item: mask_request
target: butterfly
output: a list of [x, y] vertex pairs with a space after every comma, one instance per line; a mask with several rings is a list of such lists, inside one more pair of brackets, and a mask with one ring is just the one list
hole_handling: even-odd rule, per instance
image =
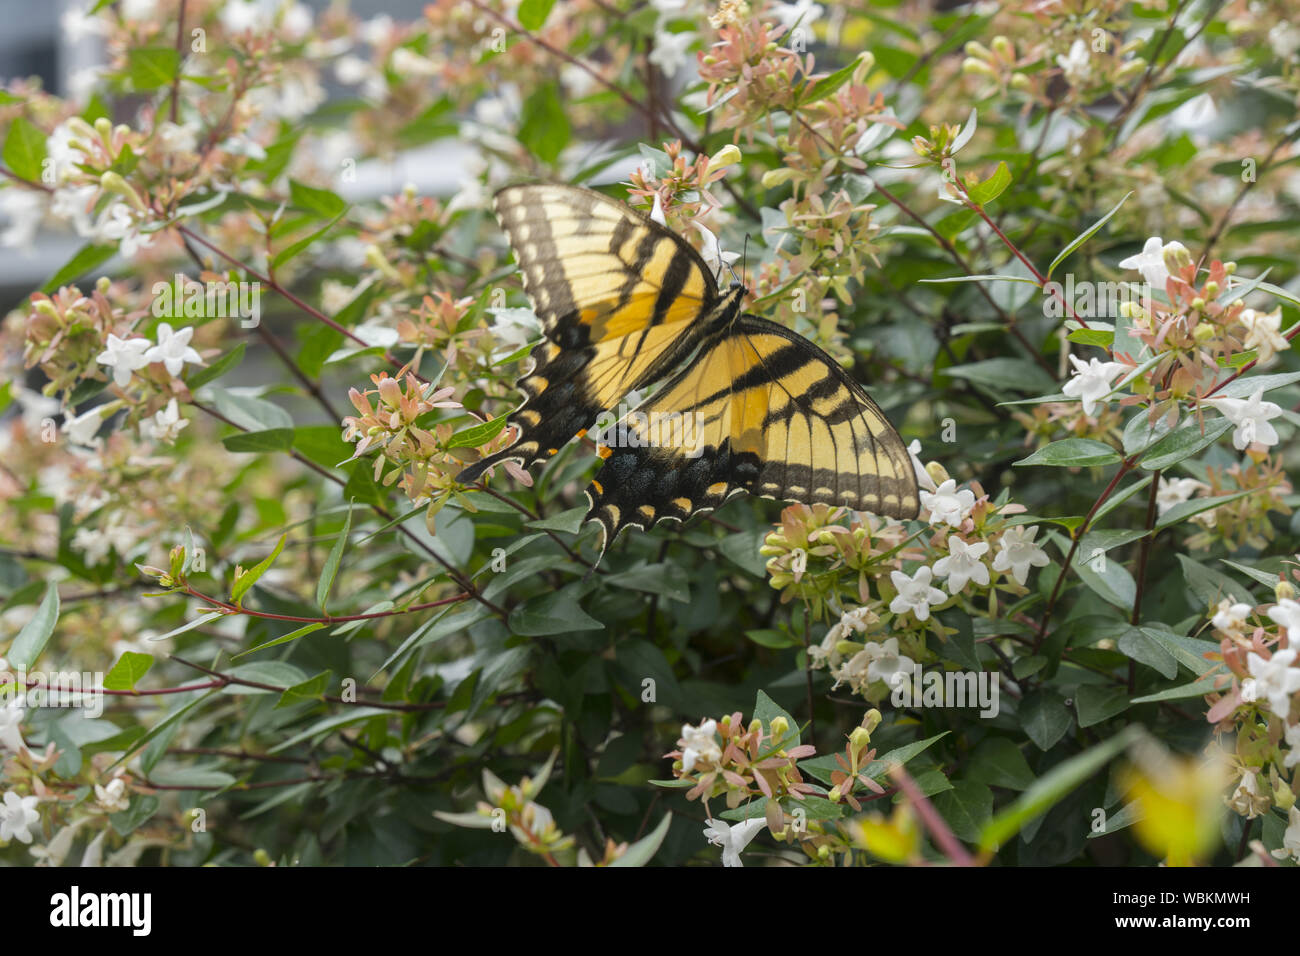
[[465, 467], [456, 480], [472, 484], [487, 469], [510, 459], [525, 468], [549, 458], [575, 436], [582, 436], [626, 395], [657, 382], [663, 383], [615, 428], [612, 442], [597, 444], [603, 463], [588, 487], [588, 516], [603, 527], [601, 551], [627, 526], [646, 530], [661, 522], [710, 512], [739, 492], [807, 504], [826, 503], [903, 519], [917, 516], [920, 497], [913, 463], [898, 433], [868, 394], [824, 351], [784, 326], [743, 311], [744, 285], [734, 280], [724, 292], [698, 252], [681, 237], [648, 216], [598, 192], [572, 186], [535, 183], [505, 187], [495, 195], [494, 209], [520, 267], [524, 288], [541, 323], [544, 339], [533, 349], [534, 366], [516, 383], [526, 400], [509, 418], [519, 432], [513, 445]]

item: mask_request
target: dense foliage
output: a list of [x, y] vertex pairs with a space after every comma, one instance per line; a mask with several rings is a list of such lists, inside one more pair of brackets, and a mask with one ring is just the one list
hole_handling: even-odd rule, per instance
[[[1296, 356], [1300, 11], [1281, 0], [797, 4], [739, 0], [434, 0], [413, 23], [263, 0], [103, 0], [64, 18], [64, 30], [101, 43], [107, 60], [59, 98], [24, 80], [0, 90], [0, 245], [11, 262], [41, 229], [80, 237], [81, 251], [5, 318], [0, 479], [0, 637], [7, 682], [0, 717], [0, 857], [11, 863], [515, 864], [864, 863], [1294, 863], [1300, 856], [1300, 671], [1288, 629], [1300, 626], [1289, 446], [1300, 395]], [[464, 487], [457, 471], [511, 441], [516, 380], [540, 334], [489, 201], [495, 187], [529, 178], [592, 185], [658, 218], [748, 285], [747, 307], [814, 340], [868, 388], [911, 445], [924, 500], [917, 521], [739, 497], [705, 519], [620, 536], [601, 559], [582, 491], [598, 463], [588, 435], [530, 474], [511, 467]], [[447, 182], [438, 196], [392, 179], [402, 157]]]

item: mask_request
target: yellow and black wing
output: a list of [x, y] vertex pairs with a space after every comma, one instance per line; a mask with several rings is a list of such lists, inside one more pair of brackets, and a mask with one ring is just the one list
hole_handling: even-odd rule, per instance
[[520, 266], [524, 288], [541, 322], [545, 340], [533, 350], [534, 366], [517, 384], [527, 398], [510, 419], [521, 431], [512, 447], [465, 468], [457, 478], [464, 484], [475, 480], [486, 468], [508, 459], [527, 467], [556, 453], [565, 443], [591, 426], [600, 413], [615, 406], [625, 394], [665, 375], [694, 347], [708, 322], [699, 321], [722, 304], [714, 277], [697, 252], [681, 238], [642, 213], [597, 192], [563, 185], [530, 184], [507, 187], [496, 194], [494, 208]]
[[739, 491], [775, 499], [836, 505], [902, 519], [916, 517], [920, 504], [915, 471], [901, 438], [873, 400], [830, 356], [802, 337], [780, 325], [746, 314], [717, 336], [707, 340], [694, 360], [626, 418], [612, 445], [599, 450], [605, 461], [589, 488], [590, 518], [603, 526], [606, 545], [627, 525], [647, 529], [663, 519], [683, 521], [692, 515], [713, 510]]

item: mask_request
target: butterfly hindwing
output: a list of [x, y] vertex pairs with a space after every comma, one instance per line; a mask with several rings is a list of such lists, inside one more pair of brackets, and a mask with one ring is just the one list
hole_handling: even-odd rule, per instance
[[603, 526], [606, 544], [625, 526], [649, 527], [664, 519], [684, 520], [694, 514], [710, 511], [741, 490], [763, 497], [843, 506], [899, 518], [915, 518], [920, 502], [914, 469], [901, 439], [875, 403], [826, 353], [786, 327], [746, 314], [725, 331], [705, 342], [695, 360], [630, 415], [613, 447], [601, 449], [605, 462], [588, 491], [591, 517]]
[[527, 400], [510, 418], [521, 433], [512, 447], [466, 468], [459, 480], [471, 482], [487, 467], [510, 458], [528, 466], [551, 455], [629, 392], [663, 376], [696, 344], [708, 322], [700, 320], [722, 304], [713, 275], [693, 248], [674, 233], [637, 211], [599, 193], [568, 186], [531, 184], [504, 188], [496, 195], [495, 210], [519, 264], [525, 289], [542, 324], [545, 340], [533, 351], [534, 367], [517, 383]]

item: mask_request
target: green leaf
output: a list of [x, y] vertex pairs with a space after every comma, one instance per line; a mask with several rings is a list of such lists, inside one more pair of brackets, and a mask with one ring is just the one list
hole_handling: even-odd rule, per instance
[[117, 245], [106, 245], [86, 244], [78, 252], [44, 283], [41, 291], [50, 295], [59, 288], [74, 282], [113, 257], [118, 251]]
[[971, 757], [968, 779], [993, 786], [1022, 791], [1032, 785], [1035, 778], [1024, 756], [1014, 742], [1004, 737], [987, 737], [976, 747]]
[[229, 452], [248, 453], [286, 451], [293, 447], [294, 430], [290, 428], [275, 428], [250, 432], [243, 432], [228, 436], [220, 441]]
[[554, 515], [525, 523], [524, 527], [545, 531], [547, 530], [575, 534], [581, 530], [587, 509], [584, 505]]
[[1055, 268], [1085, 242], [1098, 232], [1119, 210], [1132, 194], [1131, 190], [1104, 216], [1070, 242], [1057, 256], [1050, 264], [1046, 274], [1050, 277]]
[[1095, 556], [1095, 549], [1087, 552], [1079, 549], [1073, 562], [1074, 569], [1086, 586], [1108, 602], [1123, 610], [1131, 610], [1136, 599], [1136, 584], [1131, 574], [1122, 563], [1102, 556]]
[[210, 622], [225, 616], [224, 612], [214, 611], [202, 615], [198, 618], [185, 623], [162, 635], [149, 638], [151, 642], [161, 641], [196, 628]]
[[1055, 383], [1035, 364], [1029, 360], [1003, 357], [945, 368], [941, 373], [994, 390], [1009, 391], [1042, 391], [1054, 387]]
[[[918, 279], [918, 283], [938, 284], [943, 283], [957, 283], [987, 281], [1002, 281], [1022, 283], [1038, 287], [1038, 282], [1031, 277], [999, 274], [977, 274], [971, 275]], [[1005, 327], [1000, 323], [995, 323], [993, 327], [1000, 328]]]
[[481, 422], [453, 434], [447, 443], [446, 448], [465, 447], [477, 447], [487, 444], [504, 428], [507, 422], [507, 416], [502, 415], [485, 422]]
[[1203, 697], [1207, 694], [1223, 688], [1216, 687], [1218, 680], [1217, 675], [1211, 676], [1180, 685], [1176, 685], [1141, 697], [1134, 698], [1131, 703], [1136, 704], [1197, 697]]
[[155, 815], [160, 807], [160, 799], [154, 795], [137, 793], [132, 796], [127, 810], [114, 813], [109, 816], [110, 824], [118, 835], [124, 837], [128, 836]]
[[609, 864], [612, 867], [642, 867], [649, 863], [661, 845], [669, 830], [672, 820], [672, 814], [668, 812], [650, 834], [630, 846], [620, 857]]
[[1139, 463], [1140, 467], [1147, 470], [1164, 470], [1187, 458], [1197, 454], [1217, 441], [1233, 424], [1227, 419], [1216, 419], [1206, 423], [1203, 433], [1199, 423], [1193, 418], [1149, 447]]
[[999, 161], [998, 165], [993, 174], [985, 181], [966, 190], [970, 199], [978, 205], [983, 206], [997, 198], [1012, 182], [1012, 176], [1005, 161]]
[[1108, 445], [1094, 440], [1081, 438], [1069, 438], [1050, 443], [1038, 449], [1028, 457], [1012, 463], [1016, 466], [1037, 465], [1059, 467], [1081, 467], [1109, 465], [1120, 461], [1122, 457], [1115, 449]]
[[146, 92], [168, 86], [172, 83], [180, 68], [180, 55], [174, 47], [132, 47], [127, 50], [127, 74], [136, 92]]
[[972, 843], [977, 842], [981, 833], [992, 817], [993, 795], [988, 786], [977, 781], [968, 779], [954, 782], [951, 789], [941, 793], [933, 800], [935, 808], [943, 817], [955, 835], [961, 840]]
[[233, 695], [257, 695], [281, 692], [280, 688], [286, 688], [301, 684], [307, 677], [297, 666], [281, 661], [262, 661], [237, 665], [226, 672], [228, 676], [255, 683], [268, 685], [275, 689], [231, 683], [222, 688], [223, 693]]
[[1193, 499], [1171, 507], [1156, 523], [1156, 528], [1160, 529], [1177, 524], [1195, 515], [1231, 502], [1253, 493], [1255, 489], [1250, 488], [1227, 495]]
[[292, 632], [234, 655], [233, 660], [261, 650], [291, 642], [323, 628], [328, 625], [321, 622], [313, 622], [297, 629]]
[[152, 655], [126, 651], [103, 680], [103, 687], [108, 690], [133, 690], [138, 682], [151, 669], [154, 659]]
[[1223, 563], [1244, 574], [1261, 584], [1271, 589], [1277, 586], [1279, 582], [1279, 572], [1270, 573], [1254, 567], [1226, 559], [1220, 559]]
[[56, 584], [52, 582], [47, 585], [43, 599], [36, 612], [21, 629], [13, 640], [7, 655], [9, 664], [21, 671], [29, 670], [36, 662], [52, 635], [60, 612], [60, 600]]
[[298, 683], [286, 688], [275, 705], [275, 709], [291, 706], [308, 701], [319, 701], [328, 687], [332, 672], [326, 670], [309, 679]]
[[46, 157], [46, 137], [38, 127], [21, 114], [16, 116], [10, 126], [0, 157], [12, 172], [23, 179], [35, 183], [42, 183], [43, 163]]
[[287, 533], [281, 536], [271, 554], [265, 559], [254, 567], [239, 574], [232, 586], [231, 597], [231, 602], [238, 606], [246, 593], [269, 568], [282, 550], [287, 539]]
[[350, 503], [344, 526], [337, 537], [326, 560], [317, 584], [316, 595], [317, 604], [325, 614], [326, 610], [326, 601], [340, 565], [341, 559], [348, 541], [352, 517], [352, 508]]
[[210, 365], [196, 370], [186, 379], [186, 385], [192, 392], [202, 386], [217, 379], [241, 363], [245, 352], [246, 343], [240, 342], [232, 349], [223, 355]]
[[815, 103], [828, 98], [852, 78], [853, 74], [859, 67], [859, 61], [855, 58], [852, 62], [815, 82], [809, 86], [805, 86], [805, 90], [798, 98], [801, 105]]
[[518, 606], [510, 613], [508, 625], [512, 633], [523, 636], [543, 636], [604, 629], [605, 625], [589, 615], [578, 605], [575, 590], [570, 586], [558, 592], [548, 593], [532, 599]]
[[1120, 652], [1136, 661], [1152, 668], [1169, 680], [1177, 676], [1178, 664], [1174, 657], [1161, 643], [1156, 640], [1143, 628], [1132, 627], [1119, 640], [1117, 646]]
[[517, 15], [519, 22], [526, 30], [537, 31], [543, 26], [555, 3], [555, 0], [522, 0], [518, 8]]
[[778, 717], [784, 717], [789, 729], [780, 738], [764, 741], [759, 750], [764, 753], [777, 749], [789, 749], [800, 745], [800, 732], [799, 725], [792, 715], [769, 697], [762, 689], [757, 691], [753, 714], [754, 718], [759, 719], [770, 734], [772, 721]]
[[1058, 742], [1069, 729], [1073, 718], [1061, 695], [1052, 689], [1040, 688], [1025, 695], [1020, 704], [1018, 714], [1022, 726], [1032, 741], [1042, 750], [1047, 751]]
[[272, 269], [276, 269], [285, 263], [291, 260], [329, 232], [342, 217], [344, 213], [340, 212], [337, 216], [328, 221], [325, 225], [280, 251], [275, 255], [272, 261]]
[[545, 163], [554, 164], [571, 138], [571, 129], [567, 115], [562, 105], [556, 84], [550, 83], [538, 87], [523, 104], [521, 124], [518, 133], [519, 142]]
[[1245, 376], [1229, 382], [1213, 394], [1212, 398], [1230, 397], [1239, 398], [1248, 398], [1258, 390], [1265, 392], [1278, 388], [1300, 382], [1300, 372], [1265, 375]]
[[1079, 785], [1089, 778], [1127, 746], [1137, 733], [1137, 728], [1130, 728], [1113, 738], [1059, 764], [1038, 780], [1018, 799], [995, 815], [983, 829], [979, 841], [981, 849], [995, 851], [1026, 824], [1048, 810]]
[[1076, 692], [1076, 702], [1079, 728], [1086, 728], [1102, 722], [1120, 714], [1130, 705], [1126, 689], [1120, 686], [1081, 685]]
[[319, 218], [327, 220], [337, 220], [347, 209], [347, 202], [332, 191], [313, 187], [291, 179], [290, 184], [290, 196], [292, 204], [296, 207], [316, 214]]

